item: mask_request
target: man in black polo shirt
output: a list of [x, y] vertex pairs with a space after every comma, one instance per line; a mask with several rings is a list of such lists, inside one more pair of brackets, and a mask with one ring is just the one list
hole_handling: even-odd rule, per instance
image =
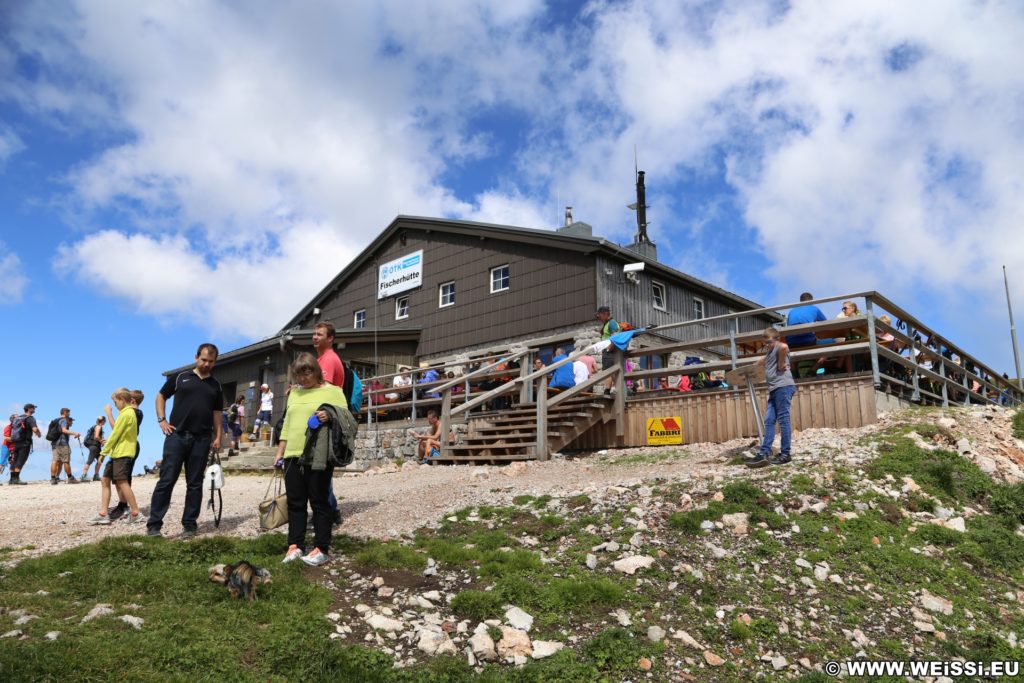
[[[156, 398], [156, 414], [158, 424], [165, 436], [159, 480], [153, 492], [147, 527], [148, 536], [160, 536], [163, 519], [170, 505], [172, 491], [184, 465], [186, 476], [186, 493], [182, 521], [184, 538], [194, 537], [197, 532], [197, 519], [201, 509], [203, 475], [211, 445], [215, 450], [219, 450], [222, 435], [220, 415], [223, 408], [223, 394], [220, 383], [211, 374], [218, 356], [218, 348], [209, 342], [199, 345], [195, 359], [195, 368], [169, 377]], [[174, 405], [169, 420], [166, 414], [166, 401], [174, 396]]]

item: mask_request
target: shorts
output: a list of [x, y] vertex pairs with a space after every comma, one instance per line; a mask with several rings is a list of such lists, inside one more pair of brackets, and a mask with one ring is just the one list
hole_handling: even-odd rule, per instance
[[236, 441], [240, 437], [242, 433], [242, 429], [241, 424], [237, 422], [229, 425], [230, 431]]
[[601, 365], [602, 369], [607, 369], [615, 365], [615, 354], [608, 352], [604, 352], [601, 356]]
[[104, 470], [102, 477], [110, 479], [116, 482], [128, 480], [132, 473], [132, 466], [134, 459], [130, 457], [109, 458]]
[[269, 424], [272, 419], [272, 411], [268, 410], [266, 411], [260, 410], [257, 416], [257, 423], [262, 424]]
[[87, 467], [93, 463], [100, 460], [104, 456], [101, 456], [101, 446], [89, 446], [89, 456], [86, 465]]
[[71, 449], [69, 444], [54, 444], [52, 448], [52, 462], [70, 463], [71, 457]]
[[27, 461], [33, 444], [29, 441], [25, 442], [17, 443], [14, 448], [11, 458], [11, 466], [12, 470], [20, 471]]

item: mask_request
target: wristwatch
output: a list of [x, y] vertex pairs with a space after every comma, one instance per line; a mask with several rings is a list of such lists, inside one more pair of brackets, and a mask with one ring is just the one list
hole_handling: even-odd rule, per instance
[[165, 416], [161, 416], [157, 418], [158, 423], [162, 423], [167, 421], [166, 417]]

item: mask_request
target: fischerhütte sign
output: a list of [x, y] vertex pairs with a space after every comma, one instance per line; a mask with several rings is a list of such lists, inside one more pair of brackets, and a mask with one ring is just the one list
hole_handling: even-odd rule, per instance
[[381, 265], [379, 269], [378, 288], [378, 299], [383, 299], [398, 293], [419, 287], [422, 283], [423, 250], [419, 250], [411, 254]]

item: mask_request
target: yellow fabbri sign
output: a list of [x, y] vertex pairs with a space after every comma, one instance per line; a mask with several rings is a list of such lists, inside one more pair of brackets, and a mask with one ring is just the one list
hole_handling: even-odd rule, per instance
[[681, 416], [665, 417], [651, 418], [647, 419], [647, 445], [682, 445], [682, 439]]

